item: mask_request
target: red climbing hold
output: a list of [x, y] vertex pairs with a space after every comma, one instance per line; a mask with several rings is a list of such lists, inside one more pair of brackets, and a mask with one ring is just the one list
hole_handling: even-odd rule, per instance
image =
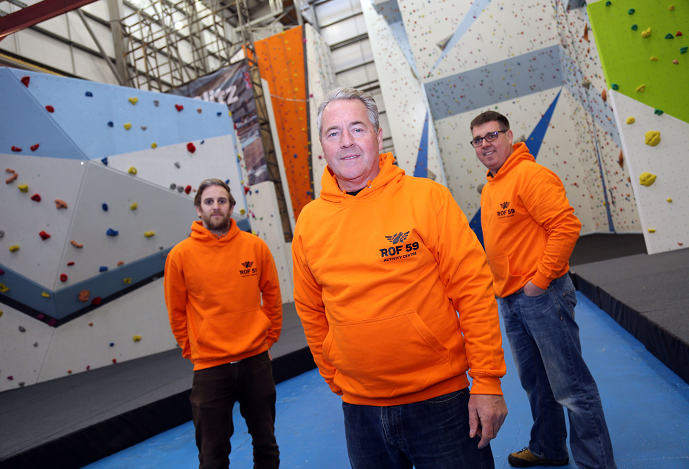
[[41, 200], [41, 198], [39, 194], [34, 194], [31, 198], [31, 200], [38, 202], [42, 201]]
[[115, 364], [117, 363], [117, 360], [116, 359], [112, 359], [112, 363]]
[[33, 151], [35, 151], [39, 148], [39, 144], [34, 144], [36, 145], [33, 145], [29, 148]]
[[62, 282], [66, 282], [68, 280], [68, 276], [64, 273], [60, 275], [60, 279]]
[[11, 149], [13, 152], [21, 152], [22, 150], [22, 149], [15, 146], [12, 146]]
[[102, 300], [102, 298], [100, 297], [95, 297], [91, 302], [92, 305], [100, 305]]
[[25, 76], [21, 78], [21, 82], [28, 88], [30, 80], [30, 78], [29, 76]]
[[676, 37], [681, 37], [682, 35], [681, 31], [678, 31], [675, 36]]
[[246, 186], [244, 186], [244, 189], [245, 195], [250, 191], [250, 187]]
[[184, 109], [183, 105], [180, 105], [176, 104], [175, 107], [178, 111], [179, 112], [183, 110]]
[[71, 261], [67, 263], [67, 266], [73, 266], [75, 263], [72, 261]]
[[43, 241], [51, 237], [51, 235], [50, 235], [44, 231], [41, 231], [39, 234], [39, 235]]
[[191, 185], [187, 185], [184, 190], [185, 193], [188, 194], [190, 193], [192, 189]]
[[193, 154], [196, 150], [196, 148], [193, 143], [189, 142], [188, 144], [187, 142], [187, 150]]
[[53, 113], [54, 111], [54, 107], [50, 105], [48, 105], [45, 107], [46, 109], [49, 113]]
[[48, 323], [48, 325], [52, 327], [56, 326], [57, 322], [57, 320], [55, 319], [51, 319]]

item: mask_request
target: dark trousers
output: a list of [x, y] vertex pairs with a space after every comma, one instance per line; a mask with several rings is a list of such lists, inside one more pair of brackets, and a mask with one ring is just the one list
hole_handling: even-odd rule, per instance
[[269, 354], [265, 352], [233, 364], [226, 364], [194, 372], [192, 390], [190, 398], [196, 432], [196, 443], [199, 450], [199, 469], [224, 469], [229, 467], [229, 455], [231, 451], [230, 439], [234, 431], [232, 416], [234, 402], [239, 401], [240, 411], [247, 424], [248, 430], [252, 437], [254, 464], [255, 469], [271, 469], [279, 467], [279, 451], [274, 432], [276, 393]]

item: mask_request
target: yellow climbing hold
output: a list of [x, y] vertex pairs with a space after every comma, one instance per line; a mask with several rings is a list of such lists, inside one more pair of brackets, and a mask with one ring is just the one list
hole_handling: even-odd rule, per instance
[[134, 335], [133, 337], [133, 341], [135, 342], [139, 342], [141, 340], [141, 336], [139, 335]]
[[650, 233], [654, 233], [656, 230], [652, 228], [649, 228], [648, 231]]
[[246, 212], [245, 209], [241, 208], [243, 209], [240, 209], [240, 213], [241, 215], [245, 215]]
[[41, 295], [43, 297], [48, 298], [51, 296], [46, 292], [42, 292]]
[[647, 30], [643, 31], [642, 30], [641, 36], [644, 38], [646, 38], [650, 36], [651, 34], [651, 30], [650, 26]]
[[131, 278], [125, 278], [124, 277], [123, 282], [128, 285], [131, 284], [132, 280]]
[[3, 314], [4, 314], [2, 310], [0, 310], [0, 316], [1, 318]]
[[132, 98], [128, 98], [128, 100], [132, 105], [136, 105], [137, 101], [138, 103], [138, 98], [134, 97], [130, 97]]
[[144, 233], [145, 237], [149, 238], [154, 236], [155, 235], [154, 231], [148, 231]]
[[636, 90], [638, 92], [644, 92], [645, 90], [645, 85], [643, 85], [639, 86]]
[[659, 131], [654, 131], [652, 130], [645, 133], [645, 144], [649, 145], [650, 146], [655, 146], [659, 144], [661, 140], [660, 133]]
[[668, 198], [666, 199], [668, 203], [672, 203], [673, 199], [672, 201], [672, 198]]
[[635, 118], [630, 116], [630, 117], [627, 118], [626, 121], [627, 124], [633, 124], [635, 122]]
[[650, 59], [650, 61], [658, 61], [658, 58], [654, 56], [653, 55]]
[[132, 124], [130, 123], [125, 123], [123, 127], [127, 130], [129, 130], [132, 126]]
[[157, 143], [153, 142], [151, 145], [151, 148], [154, 149], [157, 147]]
[[136, 202], [131, 205], [130, 206], [130, 210], [136, 210], [138, 208], [138, 204]]
[[21, 185], [17, 186], [20, 191], [25, 193], [28, 192], [28, 185], [26, 184]]
[[671, 11], [672, 11], [676, 8], [674, 7], [676, 6], [672, 5], [667, 8]]
[[19, 245], [13, 245], [9, 247], [9, 249], [11, 252], [15, 252], [19, 250]]
[[1, 283], [0, 284], [0, 292], [4, 293], [8, 291], [9, 291], [9, 287]]
[[136, 175], [138, 171], [137, 170], [135, 167], [130, 167], [128, 170], [128, 172], [129, 174]]
[[655, 181], [657, 177], [657, 176], [648, 172], [643, 172], [640, 176], [640, 184], [643, 185], [647, 187], [651, 186]]

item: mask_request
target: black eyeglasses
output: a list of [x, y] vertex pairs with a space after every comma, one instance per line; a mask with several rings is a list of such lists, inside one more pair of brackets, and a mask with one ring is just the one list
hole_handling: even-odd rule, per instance
[[484, 138], [488, 142], [494, 142], [498, 137], [499, 133], [503, 132], [507, 132], [509, 130], [501, 130], [497, 131], [491, 132], [482, 137], [477, 137], [470, 142], [473, 147], [477, 148], [482, 146]]

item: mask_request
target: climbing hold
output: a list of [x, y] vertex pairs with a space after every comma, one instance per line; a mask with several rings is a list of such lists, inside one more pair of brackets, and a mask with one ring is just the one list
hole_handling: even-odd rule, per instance
[[605, 89], [603, 89], [601, 93], [601, 97], [604, 103], [605, 102], [607, 101], [607, 93]]
[[687, 47], [684, 47], [680, 48], [680, 54], [684, 54], [687, 53], [687, 52], [689, 48]]
[[187, 185], [184, 190], [185, 193], [188, 194], [190, 193], [192, 189], [191, 185]]
[[145, 131], [146, 129], [147, 131], [147, 126], [141, 126], [141, 130]]
[[25, 333], [26, 331], [26, 330], [23, 326], [19, 326], [18, 329], [20, 332]]
[[675, 7], [676, 6], [672, 5], [667, 8], [671, 11], [675, 9]]
[[203, 145], [205, 141], [206, 140], [201, 140], [200, 144], [202, 144]]
[[11, 149], [13, 152], [21, 152], [22, 150], [21, 148], [14, 146], [12, 146]]
[[646, 38], [650, 36], [651, 34], [651, 30], [650, 26], [647, 30], [643, 31], [642, 30], [641, 36], [644, 38]]
[[114, 357], [112, 360], [113, 365], [114, 364], [118, 363], [117, 362], [117, 361]]
[[144, 233], [145, 237], [149, 238], [154, 236], [155, 234], [155, 232], [153, 231], [148, 231]]
[[100, 305], [102, 301], [102, 298], [100, 297], [95, 297], [91, 302], [92, 305]]
[[628, 11], [628, 15], [633, 15], [635, 13], [635, 9], [631, 8], [633, 9], [629, 9]]
[[678, 31], [675, 36], [678, 37], [679, 37], [683, 36], [681, 32], [682, 31]]
[[102, 210], [106, 212], [109, 210], [108, 204], [104, 203], [102, 205]]
[[643, 85], [639, 86], [636, 90], [636, 92], [644, 92], [645, 90], [645, 85]]
[[72, 245], [77, 248], [83, 248], [83, 244], [77, 242], [73, 240], [69, 243]]
[[170, 189], [173, 190], [177, 188], [175, 187], [177, 187], [175, 183], [171, 183], [170, 185]]
[[67, 266], [73, 266], [75, 263], [72, 261], [71, 261], [67, 263]]
[[202, 113], [202, 109], [200, 108], [198, 108], [197, 111], [199, 114]]
[[99, 272], [104, 272], [108, 270], [108, 267], [106, 266], [100, 266], [99, 268]]
[[78, 296], [78, 300], [82, 302], [86, 302], [89, 300], [90, 292], [87, 290], [83, 290], [79, 292]]
[[241, 208], [243, 209], [239, 209], [241, 210], [239, 211], [241, 215], [245, 215], [246, 212], [245, 209]]
[[26, 184], [21, 185], [17, 186], [20, 191], [24, 193], [28, 192], [28, 185]]
[[17, 173], [13, 173], [8, 179], [5, 180], [6, 184], [9, 184], [18, 178], [18, 174]]
[[152, 150], [153, 149], [157, 148], [157, 143], [153, 142], [151, 145]]
[[153, 102], [156, 107], [160, 106], [159, 105], [159, 101], [158, 100], [154, 100]]
[[44, 231], [41, 231], [39, 234], [42, 240], [46, 240], [50, 238], [51, 236], [51, 235]]
[[105, 157], [101, 159], [101, 162], [105, 165], [107, 166], [108, 164], [108, 159], [109, 158]]
[[118, 235], [119, 232], [118, 231], [111, 228], [109, 228], [106, 233], [106, 235], [113, 237]]
[[128, 169], [128, 173], [132, 175], [136, 175], [138, 171], [137, 170], [135, 167], [131, 167]]
[[124, 265], [124, 261], [121, 260], [117, 262], [117, 265], [118, 267]]
[[250, 191], [250, 187], [246, 186], [244, 186], [244, 189], [243, 187], [245, 195]]
[[663, 114], [665, 112], [659, 109], [655, 109], [654, 111], [654, 115], [655, 114], [659, 116]]
[[93, 93], [89, 91], [86, 91], [85, 94], [86, 97], [93, 97]]
[[49, 105], [48, 105], [45, 107], [46, 109], [49, 113], [53, 113], [54, 111], [54, 107]]
[[633, 124], [635, 122], [635, 118], [630, 116], [630, 117], [627, 118], [626, 121], [627, 124]]
[[9, 291], [9, 287], [1, 283], [0, 284], [0, 291], [1, 293], [5, 293], [5, 292]]
[[30, 77], [28, 76], [23, 76], [20, 81], [28, 88], [30, 80]]
[[70, 374], [72, 373], [72, 370], [67, 370], [67, 373]]
[[66, 209], [68, 208], [68, 204], [64, 201], [60, 199], [55, 199], [56, 209]]
[[643, 172], [640, 176], [639, 182], [642, 185], [649, 187], [654, 183], [657, 177], [657, 176], [648, 172]]
[[115, 124], [111, 121], [110, 121], [106, 124], [110, 127], [113, 127], [114, 125]]
[[139, 335], [134, 335], [133, 337], [133, 341], [135, 342], [139, 342], [141, 340], [141, 336]]
[[51, 296], [46, 292], [42, 292], [41, 295], [43, 297], [48, 298]]
[[649, 145], [650, 146], [656, 146], [660, 143], [661, 139], [660, 133], [661, 132], [652, 130], [645, 133], [645, 144]]
[[187, 142], [187, 150], [193, 154], [196, 150], [196, 149], [193, 143], [189, 142], [188, 144]]
[[68, 280], [68, 276], [64, 273], [60, 275], [60, 279], [62, 282], [66, 282]]
[[91, 327], [93, 327], [93, 322], [90, 322], [89, 325]]
[[613, 90], [619, 90], [619, 88], [618, 84], [613, 83], [611, 86]]
[[181, 105], [175, 104], [175, 108], [176, 108], [178, 112], [180, 112], [184, 109], [183, 105]]
[[178, 187], [177, 185], [177, 191], [180, 193], [184, 192], [185, 189], [183, 185], [179, 185]]
[[612, 2], [608, 0], [605, 4], [607, 6], [611, 6]]
[[217, 116], [221, 116], [222, 114], [222, 112], [217, 112]]
[[679, 63], [677, 59], [674, 59], [672, 63], [674, 64], [678, 64]]
[[665, 39], [674, 39], [674, 36], [670, 33], [668, 33], [665, 37]]
[[649, 233], [653, 233], [657, 230], [653, 228], [649, 228], [648, 231]]
[[35, 195], [31, 196], [31, 200], [38, 202], [42, 201], [41, 200], [41, 198], [39, 194], [33, 194]]
[[127, 130], [129, 130], [132, 126], [132, 124], [130, 123], [126, 123], [122, 126]]
[[136, 105], [137, 101], [138, 103], [138, 98], [136, 97], [131, 97], [127, 99], [132, 105]]
[[632, 30], [636, 31], [638, 28], [637, 24], [633, 24], [631, 27]]
[[35, 151], [39, 148], [40, 144], [35, 144], [30, 147], [31, 151]]
[[672, 203], [673, 199], [672, 201], [672, 198], [667, 198], [666, 200], [668, 203]]
[[124, 277], [123, 282], [128, 285], [131, 284], [132, 280], [131, 278], [125, 278]]
[[130, 206], [130, 210], [136, 210], [138, 208], [138, 204], [136, 202], [131, 205]]
[[174, 163], [175, 167], [180, 168], [180, 163], [178, 162], [176, 162]]
[[20, 247], [18, 246], [20, 245], [13, 245], [9, 247], [10, 252], [14, 252], [18, 251]]

